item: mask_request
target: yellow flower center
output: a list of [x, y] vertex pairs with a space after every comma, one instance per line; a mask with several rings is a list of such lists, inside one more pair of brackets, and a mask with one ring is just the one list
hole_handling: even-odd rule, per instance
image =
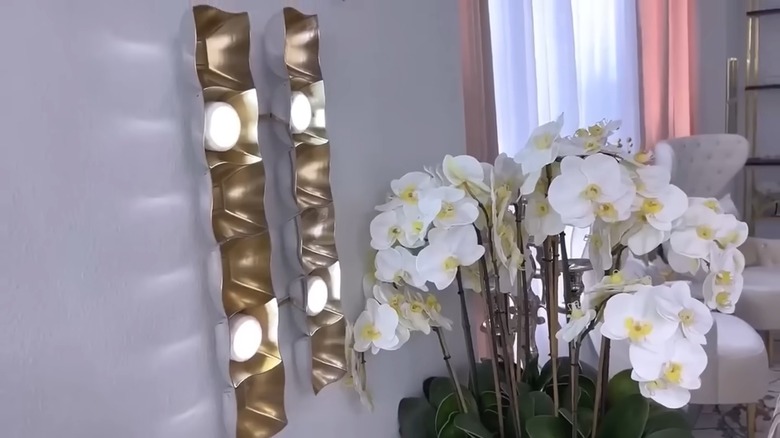
[[599, 151], [601, 149], [601, 145], [600, 142], [595, 139], [591, 139], [586, 142], [584, 147], [585, 151], [585, 152], [590, 153]]
[[388, 233], [391, 240], [396, 238], [402, 234], [402, 229], [398, 226], [394, 226], [389, 229]]
[[582, 318], [585, 316], [585, 312], [580, 308], [575, 307], [571, 309], [571, 317], [574, 321], [575, 320]]
[[697, 235], [700, 239], [707, 240], [712, 240], [714, 237], [714, 230], [710, 227], [705, 225], [701, 225], [697, 227], [696, 226], [696, 231]]
[[422, 302], [418, 301], [413, 301], [410, 306], [410, 308], [411, 312], [416, 313], [422, 313], [424, 310], [424, 305]]
[[549, 212], [549, 207], [547, 203], [545, 202], [539, 202], [536, 207], [536, 211], [537, 215], [541, 217], [546, 216]]
[[421, 220], [416, 220], [411, 223], [411, 228], [414, 234], [421, 234], [424, 229], [425, 225], [423, 221]]
[[733, 281], [733, 278], [730, 271], [721, 271], [716, 274], [715, 281], [715, 285], [726, 286], [731, 285]]
[[595, 248], [599, 248], [603, 245], [603, 241], [601, 237], [599, 235], [591, 234], [588, 238], [588, 242], [594, 246]]
[[589, 133], [593, 136], [600, 137], [604, 134], [604, 130], [602, 126], [597, 124], [594, 124], [588, 128]]
[[682, 324], [686, 326], [691, 326], [694, 322], [694, 314], [692, 310], [688, 309], [683, 309], [678, 313], [678, 317], [679, 317]]
[[533, 143], [536, 148], [542, 150], [549, 149], [552, 145], [553, 141], [553, 137], [548, 133], [544, 133], [537, 136], [533, 139]]
[[601, 194], [601, 190], [599, 186], [595, 184], [589, 184], [581, 194], [584, 198], [592, 201], [598, 198]]
[[709, 199], [705, 201], [704, 200], [703, 205], [706, 207], [716, 212], [719, 212], [720, 208], [718, 201], [714, 199]]
[[368, 324], [362, 328], [361, 334], [364, 338], [372, 342], [381, 339], [381, 333], [376, 329], [374, 325]]
[[585, 128], [580, 128], [575, 131], [575, 136], [577, 137], [581, 137], [588, 136], [589, 134], [588, 130], [584, 129]]
[[441, 306], [437, 299], [434, 295], [430, 294], [426, 299], [426, 304], [428, 308], [435, 312], [440, 312], [441, 310]]
[[404, 202], [411, 204], [416, 204], [418, 200], [417, 190], [415, 186], [408, 186], [401, 191], [399, 195], [400, 199]]
[[663, 374], [664, 378], [669, 382], [674, 384], [679, 385], [682, 379], [682, 374], [683, 368], [682, 364], [674, 362], [670, 362], [665, 366]]
[[722, 291], [715, 295], [715, 300], [718, 306], [723, 307], [727, 307], [731, 305], [730, 294], [730, 293], [726, 291]]
[[617, 219], [617, 212], [613, 204], [609, 203], [604, 203], [598, 205], [596, 213], [600, 218], [609, 219], [613, 220]]
[[445, 271], [449, 271], [456, 270], [459, 265], [459, 262], [457, 258], [453, 256], [450, 256], [445, 259], [443, 264], [443, 268]]
[[650, 161], [651, 157], [652, 156], [648, 153], [643, 151], [634, 155], [634, 159], [637, 163], [644, 164], [648, 163]]
[[388, 304], [394, 309], [398, 312], [400, 308], [401, 304], [406, 300], [402, 294], [395, 294], [388, 300]]
[[665, 382], [661, 380], [653, 380], [655, 381], [648, 382], [647, 384], [647, 388], [652, 394], [656, 391], [661, 389], [665, 389], [667, 386]]
[[455, 206], [451, 203], [447, 202], [443, 202], [441, 209], [437, 215], [438, 219], [445, 219], [452, 218], [455, 214], [455, 210], [456, 212]]
[[615, 285], [619, 285], [624, 283], [624, 279], [623, 274], [619, 271], [617, 271], [607, 277], [607, 282], [610, 284]]
[[630, 317], [625, 319], [624, 325], [628, 332], [628, 336], [631, 341], [635, 343], [638, 343], [642, 341], [651, 333], [653, 328], [651, 323], [643, 321], [634, 320], [634, 319]]
[[657, 199], [652, 198], [648, 198], [643, 201], [641, 208], [642, 214], [643, 212], [645, 215], [656, 214], [663, 210], [664, 205]]

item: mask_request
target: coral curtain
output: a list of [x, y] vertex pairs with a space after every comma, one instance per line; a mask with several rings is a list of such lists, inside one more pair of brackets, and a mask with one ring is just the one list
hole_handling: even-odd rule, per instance
[[641, 70], [640, 86], [642, 105], [642, 146], [651, 150], [657, 142], [665, 139], [690, 135], [695, 132], [696, 74], [695, 70], [696, 40], [696, 18], [695, 14], [696, 0], [637, 0], [637, 15], [639, 31], [639, 46]]

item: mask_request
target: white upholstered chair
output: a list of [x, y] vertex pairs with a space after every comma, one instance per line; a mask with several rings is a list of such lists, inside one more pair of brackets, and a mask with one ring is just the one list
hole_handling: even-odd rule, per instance
[[[741, 310], [745, 307], [752, 310], [755, 306], [751, 302], [767, 284], [765, 271], [752, 271], [753, 266], [745, 271], [745, 285], [742, 296], [737, 306], [737, 316], [714, 313], [714, 327], [710, 334], [707, 347], [710, 363], [702, 378], [702, 388], [693, 394], [691, 404], [747, 404], [749, 437], [754, 436], [756, 402], [764, 397], [769, 380], [768, 358], [765, 346], [751, 319], [746, 317], [751, 316], [770, 325], [770, 317], [759, 309], [745, 312]], [[710, 134], [673, 139], [657, 144], [655, 151], [656, 163], [671, 169], [672, 181], [690, 196], [721, 198], [725, 195], [732, 180], [743, 167], [748, 157], [749, 147], [747, 140], [740, 136], [729, 134]], [[761, 258], [755, 248], [749, 245], [744, 249], [748, 261], [756, 261]], [[701, 293], [701, 278], [687, 278], [694, 293]], [[773, 309], [780, 310], [780, 287], [775, 287], [779, 305]], [[774, 321], [780, 329], [780, 315]], [[780, 274], [773, 283], [780, 284]], [[776, 259], [780, 265], [780, 250]]]

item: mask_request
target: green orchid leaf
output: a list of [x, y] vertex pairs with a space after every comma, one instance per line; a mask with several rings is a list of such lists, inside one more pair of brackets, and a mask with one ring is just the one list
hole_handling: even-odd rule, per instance
[[426, 399], [430, 401], [430, 389], [432, 382], [436, 379], [441, 378], [439, 377], [429, 377], [423, 381], [423, 393]]
[[525, 427], [529, 438], [570, 438], [571, 434], [571, 425], [562, 417], [557, 417], [550, 415], [544, 415], [531, 418], [527, 421]]
[[607, 400], [610, 405], [615, 405], [621, 402], [622, 399], [632, 395], [640, 394], [638, 383], [631, 378], [631, 370], [629, 369], [618, 373], [609, 380], [607, 388]]
[[436, 436], [436, 438], [469, 438], [468, 434], [455, 426], [454, 421], [455, 416], [453, 416], [451, 420], [442, 428]]
[[[562, 357], [557, 360], [558, 368], [558, 380], [559, 384], [568, 384], [571, 371], [571, 362], [569, 357]], [[544, 366], [540, 372], [536, 388], [544, 388], [552, 384], [552, 361], [548, 361]], [[586, 363], [580, 362], [579, 367], [579, 381], [588, 380], [595, 383], [597, 376], [597, 370]]]
[[554, 402], [550, 396], [543, 392], [539, 391], [535, 391], [528, 394], [534, 399], [534, 416], [545, 415], [555, 415], [555, 407]]
[[[590, 436], [593, 419], [593, 410], [586, 407], [580, 407], [577, 413], [577, 427], [579, 436], [586, 438]], [[573, 425], [573, 419], [572, 412], [566, 408], [561, 408], [560, 411], [561, 416], [567, 420], [570, 425]]]
[[538, 381], [540, 374], [538, 362], [539, 359], [537, 355], [531, 359], [526, 366], [522, 377], [522, 381], [528, 384], [533, 388], [539, 388]]
[[427, 397], [432, 406], [438, 406], [448, 395], [456, 393], [454, 386], [449, 378], [441, 377], [433, 377], [428, 384], [428, 393]]
[[598, 438], [641, 438], [643, 434], [649, 413], [649, 401], [640, 394], [633, 394], [620, 399], [620, 402], [607, 411], [601, 424], [601, 431]]
[[645, 435], [650, 435], [657, 432], [669, 429], [675, 429], [690, 430], [691, 426], [682, 412], [674, 411], [666, 411], [649, 415], [644, 431]]
[[460, 412], [460, 408], [457, 396], [453, 391], [443, 399], [438, 405], [435, 414], [435, 429], [439, 435], [440, 435], [443, 428], [449, 423], [453, 421], [454, 416]]
[[435, 423], [435, 411], [426, 399], [422, 398], [403, 398], [399, 404], [398, 411], [399, 431], [401, 438], [427, 438], [436, 436]]
[[692, 432], [686, 428], [687, 429], [667, 429], [655, 432], [646, 436], [646, 438], [693, 438]]
[[454, 419], [454, 426], [466, 433], [469, 437], [478, 438], [493, 438], [493, 433], [484, 426], [476, 415], [468, 414], [464, 414], [460, 413]]

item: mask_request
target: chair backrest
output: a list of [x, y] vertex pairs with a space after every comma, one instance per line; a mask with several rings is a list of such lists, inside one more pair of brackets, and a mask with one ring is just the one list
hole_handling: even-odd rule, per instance
[[704, 197], [719, 197], [724, 194], [730, 182], [744, 166], [749, 154], [749, 144], [744, 137], [734, 134], [705, 134], [666, 140], [657, 144], [654, 152], [656, 164], [669, 168], [672, 175], [672, 182], [686, 192], [689, 196]]

